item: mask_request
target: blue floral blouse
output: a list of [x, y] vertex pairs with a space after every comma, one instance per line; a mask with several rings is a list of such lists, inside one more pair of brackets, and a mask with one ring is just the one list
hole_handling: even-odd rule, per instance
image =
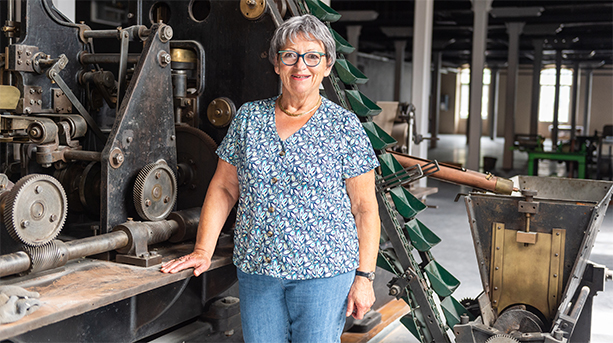
[[359, 262], [357, 231], [346, 188], [345, 180], [362, 174], [376, 168], [379, 164], [369, 140], [355, 114], [324, 98], [321, 106], [305, 125], [284, 141], [278, 136], [275, 121], [275, 98], [246, 103], [239, 110], [217, 151], [219, 157], [237, 168], [240, 192], [234, 238], [234, 264], [244, 272], [286, 279], [305, 279], [330, 277], [357, 269]]

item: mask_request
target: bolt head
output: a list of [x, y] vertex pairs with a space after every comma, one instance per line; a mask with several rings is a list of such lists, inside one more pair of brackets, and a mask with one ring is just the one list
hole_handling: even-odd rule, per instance
[[147, 207], [151, 206], [151, 200], [147, 199], [146, 201], [145, 199], [145, 206], [147, 206]]
[[27, 220], [22, 220], [21, 223], [22, 224], [20, 224], [23, 229], [27, 228], [30, 224], [31, 223]]

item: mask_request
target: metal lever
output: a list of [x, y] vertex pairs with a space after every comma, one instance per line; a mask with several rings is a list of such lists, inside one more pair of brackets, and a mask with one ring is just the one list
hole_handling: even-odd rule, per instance
[[83, 117], [93, 132], [102, 142], [106, 142], [106, 137], [97, 124], [80, 102], [76, 97], [72, 91], [60, 76], [59, 72], [64, 69], [68, 62], [67, 58], [63, 53], [57, 61], [47, 72], [47, 76], [58, 85], [76, 109]]

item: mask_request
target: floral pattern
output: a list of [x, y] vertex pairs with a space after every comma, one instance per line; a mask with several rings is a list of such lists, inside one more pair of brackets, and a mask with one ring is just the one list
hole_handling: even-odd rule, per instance
[[234, 239], [234, 264], [244, 272], [286, 279], [304, 279], [329, 277], [356, 269], [359, 257], [357, 231], [344, 181], [376, 168], [379, 164], [372, 147], [356, 115], [324, 98], [321, 106], [303, 127], [283, 141], [278, 136], [274, 118], [275, 98], [246, 103], [239, 110], [217, 152], [221, 159], [237, 167], [240, 193]]

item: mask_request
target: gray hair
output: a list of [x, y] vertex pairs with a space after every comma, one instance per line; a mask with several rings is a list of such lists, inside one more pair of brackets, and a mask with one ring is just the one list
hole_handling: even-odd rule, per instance
[[289, 42], [293, 43], [295, 38], [300, 35], [304, 35], [307, 39], [321, 42], [324, 47], [328, 66], [334, 65], [336, 58], [336, 43], [331, 33], [326, 25], [314, 16], [310, 14], [306, 14], [301, 16], [295, 16], [282, 23], [276, 30], [271, 40], [268, 57], [271, 63], [276, 64], [278, 56], [278, 51]]

